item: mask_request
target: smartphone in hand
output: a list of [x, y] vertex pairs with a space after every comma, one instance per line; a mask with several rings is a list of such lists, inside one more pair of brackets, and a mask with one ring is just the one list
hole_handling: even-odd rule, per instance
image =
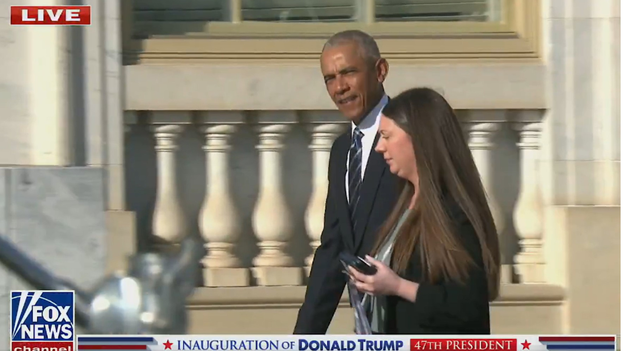
[[358, 271], [366, 275], [374, 275], [377, 271], [376, 267], [371, 264], [364, 259], [360, 257], [351, 254], [347, 252], [342, 252], [339, 256], [339, 258], [345, 266], [350, 266], [354, 268]]

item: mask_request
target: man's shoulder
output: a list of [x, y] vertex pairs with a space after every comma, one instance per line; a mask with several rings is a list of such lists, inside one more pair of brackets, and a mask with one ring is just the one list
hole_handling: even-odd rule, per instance
[[342, 133], [334, 140], [331, 150], [332, 153], [336, 152], [337, 149], [346, 145], [349, 145], [349, 137], [350, 135], [348, 131], [346, 131]]

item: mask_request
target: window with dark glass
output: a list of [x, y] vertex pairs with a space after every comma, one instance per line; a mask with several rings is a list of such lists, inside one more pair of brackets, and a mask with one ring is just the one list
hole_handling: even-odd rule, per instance
[[272, 23], [300, 23], [409, 22], [427, 21], [432, 22], [500, 22], [501, 5], [504, 0], [133, 0], [134, 20], [141, 28], [141, 23], [146, 23], [145, 28], [152, 28], [163, 22], [167, 22], [171, 28], [181, 27], [193, 29], [202, 32], [210, 22], [218, 22], [251, 23], [255, 22]]

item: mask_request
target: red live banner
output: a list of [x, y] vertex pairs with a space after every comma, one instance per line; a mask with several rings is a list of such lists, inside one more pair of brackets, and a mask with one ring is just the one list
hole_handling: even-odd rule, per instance
[[474, 351], [510, 351], [518, 349], [517, 340], [513, 339], [492, 338], [490, 339], [481, 338], [477, 339], [454, 339], [410, 339], [410, 351], [432, 351], [436, 350], [443, 351], [467, 350]]
[[91, 25], [91, 6], [10, 6], [10, 25]]

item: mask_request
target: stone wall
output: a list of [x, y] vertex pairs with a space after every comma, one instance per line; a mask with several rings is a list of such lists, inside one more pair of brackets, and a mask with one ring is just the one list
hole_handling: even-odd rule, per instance
[[[74, 282], [80, 287], [89, 289], [104, 275], [106, 264], [106, 226], [104, 204], [103, 170], [99, 168], [34, 168], [0, 168], [0, 235], [9, 239], [30, 256], [59, 276]], [[32, 289], [13, 274], [0, 265], [0, 348], [8, 349], [9, 342], [10, 290], [21, 289]]]

